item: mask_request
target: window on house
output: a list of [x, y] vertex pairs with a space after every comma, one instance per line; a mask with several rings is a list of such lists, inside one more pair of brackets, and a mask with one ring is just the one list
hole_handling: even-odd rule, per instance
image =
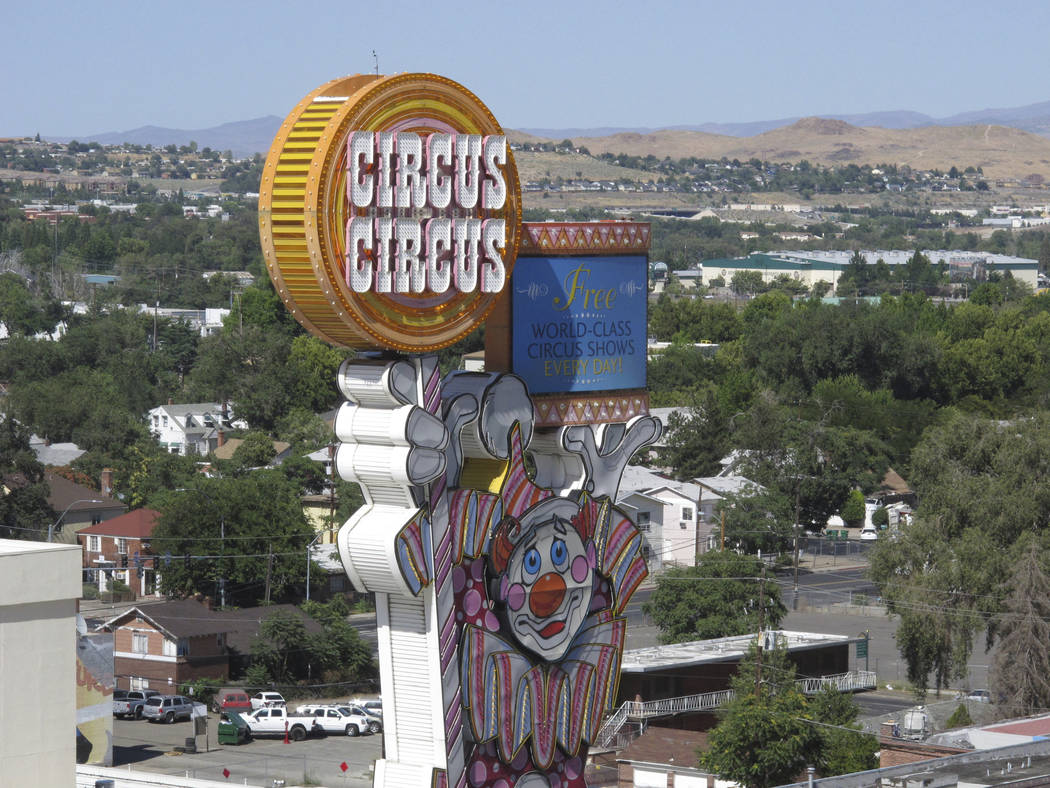
[[177, 646], [177, 656], [188, 656], [189, 652], [189, 644], [187, 639], [183, 638], [184, 639], [179, 639]]
[[693, 511], [692, 507], [682, 507], [682, 520], [693, 520]]
[[176, 656], [176, 645], [174, 640], [164, 638], [162, 652], [164, 656]]
[[87, 548], [89, 552], [101, 552], [100, 545], [100, 537], [96, 535], [88, 535], [88, 544]]
[[650, 530], [651, 525], [649, 512], [638, 512], [637, 517], [637, 526], [640, 531], [647, 532]]
[[116, 541], [117, 550], [118, 554], [124, 555], [127, 554], [127, 540], [124, 538], [117, 538]]
[[680, 529], [688, 529], [690, 523], [685, 521], [680, 521]]
[[162, 423], [165, 428], [168, 426], [168, 418], [166, 415], [162, 417]]
[[96, 525], [102, 522], [102, 518], [100, 514], [96, 514], [92, 516], [92, 525]]
[[149, 683], [147, 678], [133, 676], [129, 678], [129, 688], [132, 690], [145, 690], [149, 688]]
[[649, 545], [643, 543], [642, 550], [642, 554], [645, 559], [649, 559], [651, 551]]
[[134, 632], [132, 635], [132, 652], [138, 654], [148, 654], [148, 637], [147, 633]]

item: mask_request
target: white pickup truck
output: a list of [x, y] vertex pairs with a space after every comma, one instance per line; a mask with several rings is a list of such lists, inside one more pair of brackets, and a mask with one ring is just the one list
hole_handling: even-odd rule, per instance
[[333, 734], [345, 734], [349, 736], [356, 736], [367, 733], [379, 733], [382, 729], [381, 720], [373, 719], [348, 706], [334, 705], [309, 704], [297, 707], [296, 713], [313, 717], [326, 733]]
[[240, 715], [247, 725], [253, 737], [278, 736], [284, 736], [286, 731], [290, 739], [297, 741], [301, 741], [310, 735], [324, 734], [325, 730], [314, 717], [305, 715], [289, 714], [286, 708], [280, 707], [272, 707], [259, 709], [247, 714]]

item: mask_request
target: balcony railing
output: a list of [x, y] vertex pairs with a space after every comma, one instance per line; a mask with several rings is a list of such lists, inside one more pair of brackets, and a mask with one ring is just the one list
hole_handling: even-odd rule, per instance
[[[592, 749], [603, 750], [614, 746], [618, 749], [626, 745], [620, 744], [618, 735], [624, 724], [631, 720], [642, 721], [660, 717], [713, 710], [728, 703], [734, 696], [733, 689], [650, 701], [626, 701], [610, 716], [599, 730]], [[797, 680], [796, 685], [803, 694], [810, 695], [818, 694], [827, 686], [833, 686], [841, 692], [850, 692], [876, 688], [876, 673], [869, 671], [850, 671], [845, 673]]]

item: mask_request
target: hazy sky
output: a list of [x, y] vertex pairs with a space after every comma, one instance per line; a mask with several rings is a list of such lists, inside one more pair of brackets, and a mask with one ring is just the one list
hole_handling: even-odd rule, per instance
[[333, 77], [374, 70], [373, 49], [382, 74], [424, 70], [452, 78], [478, 94], [504, 127], [663, 126], [903, 109], [939, 116], [989, 107], [1010, 107], [1050, 100], [1050, 2], [1015, 2], [839, 0], [828, 2], [779, 0], [659, 1], [577, 0], [510, 2], [303, 0], [284, 2], [54, 0], [11, 3], [4, 15], [0, 136], [39, 133], [46, 137], [132, 130], [145, 124], [194, 130], [267, 115], [285, 116], [303, 95]]

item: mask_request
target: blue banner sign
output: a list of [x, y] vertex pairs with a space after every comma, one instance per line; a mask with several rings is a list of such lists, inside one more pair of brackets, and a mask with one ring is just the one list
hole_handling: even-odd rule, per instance
[[519, 257], [512, 276], [513, 352], [513, 371], [524, 379], [533, 394], [637, 389], [646, 387], [647, 285], [647, 258], [639, 256], [551, 257]]

